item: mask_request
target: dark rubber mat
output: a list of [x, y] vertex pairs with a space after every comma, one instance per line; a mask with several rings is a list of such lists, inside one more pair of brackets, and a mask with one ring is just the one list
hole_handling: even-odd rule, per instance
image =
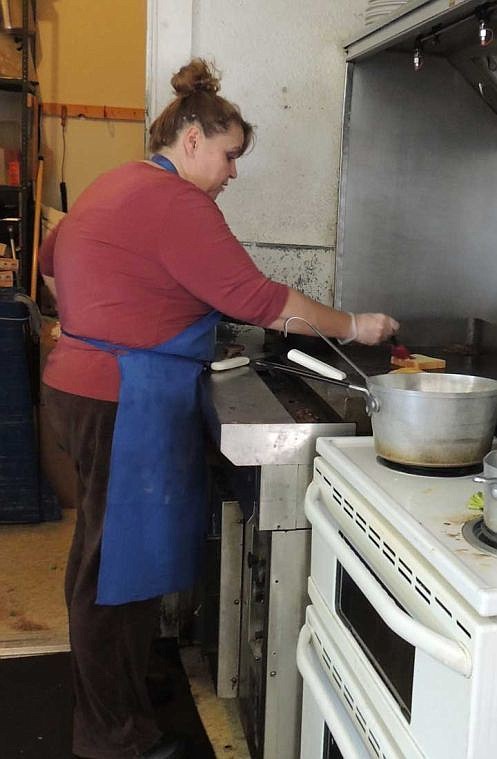
[[[49, 655], [0, 660], [0, 759], [71, 759], [72, 692], [71, 688], [70, 655], [65, 653]], [[203, 727], [190, 692], [189, 683], [182, 666], [176, 641], [163, 639], [155, 641], [150, 664], [149, 686], [159, 726], [165, 733], [172, 732], [186, 736], [188, 747], [188, 759], [215, 759], [215, 755]]]

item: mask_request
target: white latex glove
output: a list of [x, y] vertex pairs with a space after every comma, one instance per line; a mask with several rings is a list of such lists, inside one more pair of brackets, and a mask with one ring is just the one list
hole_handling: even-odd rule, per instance
[[374, 345], [387, 339], [398, 331], [400, 325], [396, 320], [387, 315], [379, 313], [365, 313], [361, 314], [351, 314], [351, 333], [343, 343], [347, 343], [353, 341], [368, 345]]

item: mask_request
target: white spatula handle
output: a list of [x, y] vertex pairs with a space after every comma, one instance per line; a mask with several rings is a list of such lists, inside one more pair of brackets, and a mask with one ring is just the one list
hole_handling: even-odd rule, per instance
[[291, 349], [287, 355], [288, 359], [309, 369], [321, 375], [332, 379], [343, 380], [346, 378], [346, 374], [332, 366], [329, 365], [324, 362], [313, 357], [297, 349]]
[[240, 367], [248, 365], [250, 361], [249, 357], [238, 356], [240, 357], [235, 357], [223, 359], [216, 361], [212, 362], [210, 365], [211, 370], [216, 371], [223, 371]]

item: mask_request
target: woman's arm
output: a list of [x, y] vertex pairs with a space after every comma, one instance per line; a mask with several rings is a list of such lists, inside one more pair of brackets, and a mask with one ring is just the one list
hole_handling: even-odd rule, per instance
[[[283, 329], [285, 320], [291, 316], [303, 317], [325, 335], [346, 340], [356, 340], [365, 344], [375, 344], [387, 338], [400, 327], [392, 317], [381, 314], [359, 314], [352, 318], [350, 314], [332, 309], [287, 286], [270, 280], [261, 273], [244, 248], [233, 235], [217, 206], [203, 193], [192, 185], [184, 187], [168, 208], [169, 214], [175, 218], [175, 225], [167, 228], [161, 239], [163, 261], [171, 276], [194, 296], [227, 315], [246, 322], [278, 330]], [[293, 320], [288, 331], [312, 334], [312, 330], [301, 321]]]
[[[275, 321], [268, 326], [272, 329], [282, 330], [287, 319], [293, 316], [301, 317], [314, 326], [325, 335], [345, 340], [355, 340], [360, 343], [372, 345], [387, 339], [399, 329], [399, 325], [396, 320], [385, 314], [373, 314], [363, 313], [353, 315], [347, 312], [333, 309], [313, 300], [292, 288], [288, 288], [288, 297], [283, 310]], [[288, 326], [288, 332], [313, 335], [313, 330], [304, 322], [296, 319], [290, 322]]]

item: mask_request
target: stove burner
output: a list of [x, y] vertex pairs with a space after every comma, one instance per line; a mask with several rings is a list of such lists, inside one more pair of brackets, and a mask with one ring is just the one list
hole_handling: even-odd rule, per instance
[[497, 534], [488, 528], [485, 524], [483, 518], [480, 517], [469, 521], [465, 523], [462, 529], [462, 534], [469, 543], [480, 550], [490, 553], [497, 556]]
[[479, 473], [482, 471], [482, 464], [467, 465], [458, 467], [435, 467], [404, 464], [388, 460], [380, 456], [377, 456], [377, 462], [382, 465], [393, 470], [419, 476], [436, 477], [461, 477]]

